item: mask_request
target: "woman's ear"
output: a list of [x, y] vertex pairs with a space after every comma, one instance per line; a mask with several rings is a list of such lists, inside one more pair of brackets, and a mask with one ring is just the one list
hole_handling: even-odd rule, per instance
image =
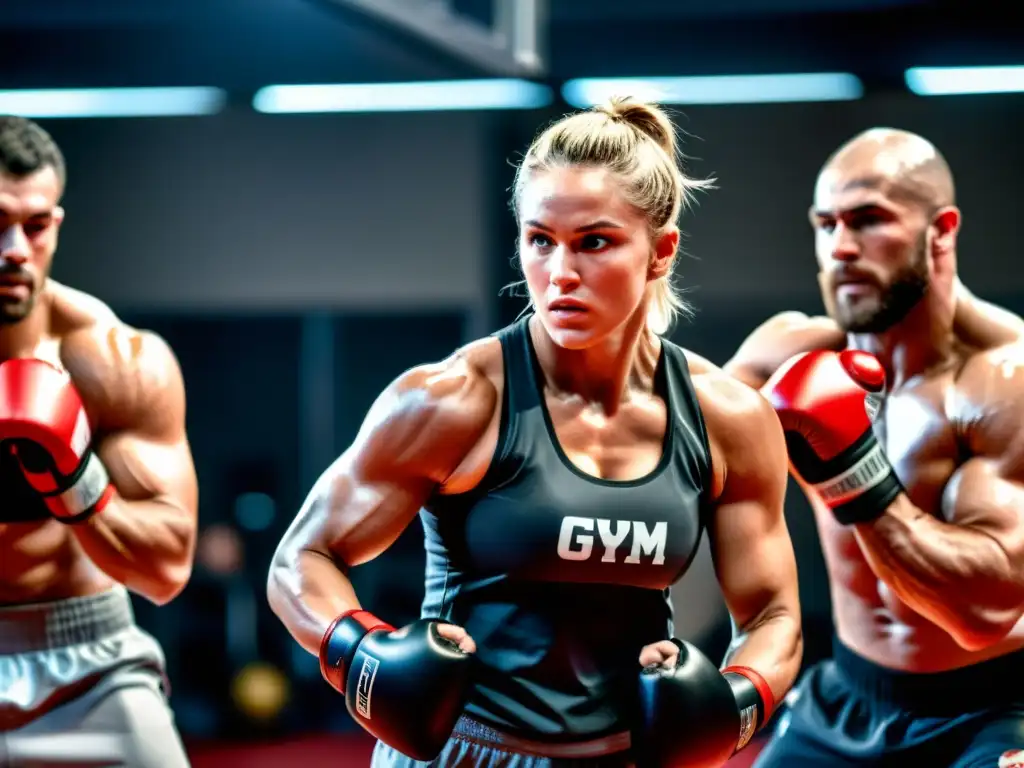
[[649, 266], [648, 279], [652, 281], [659, 279], [668, 275], [677, 252], [680, 235], [678, 228], [672, 227], [658, 236], [654, 244], [653, 255]]

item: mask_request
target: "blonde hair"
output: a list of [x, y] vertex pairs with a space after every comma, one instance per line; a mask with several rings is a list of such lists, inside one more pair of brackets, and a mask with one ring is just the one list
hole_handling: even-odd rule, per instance
[[[534, 141], [517, 170], [513, 189], [512, 206], [517, 218], [523, 190], [530, 174], [558, 167], [575, 166], [602, 167], [619, 177], [627, 200], [646, 216], [652, 241], [675, 225], [682, 210], [692, 204], [695, 190], [712, 188], [714, 179], [700, 180], [689, 178], [680, 170], [675, 129], [669, 117], [659, 106], [626, 98], [616, 98], [602, 105], [566, 116], [545, 129]], [[690, 313], [690, 308], [672, 282], [673, 271], [652, 284], [646, 324], [658, 335], [667, 332], [679, 315]]]

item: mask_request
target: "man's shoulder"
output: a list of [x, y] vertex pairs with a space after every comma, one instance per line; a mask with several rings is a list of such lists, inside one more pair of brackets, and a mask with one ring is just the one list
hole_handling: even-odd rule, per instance
[[176, 356], [165, 340], [155, 333], [134, 327], [125, 322], [107, 305], [96, 297], [60, 284], [51, 283], [46, 288], [51, 314], [51, 331], [57, 343], [60, 364], [67, 371], [92, 415], [107, 423], [114, 412], [132, 413], [158, 406], [174, 410], [167, 404], [182, 398], [182, 376]]
[[62, 336], [97, 326], [110, 326], [122, 324], [113, 309], [99, 298], [85, 292], [49, 279], [44, 290], [51, 314], [50, 326], [55, 335]]
[[846, 343], [846, 335], [832, 319], [821, 316], [812, 316], [796, 311], [779, 312], [761, 324], [744, 340], [734, 355], [723, 367], [726, 372], [754, 387], [760, 387], [788, 360], [796, 355], [819, 349], [842, 349]]
[[956, 375], [951, 399], [947, 403], [947, 413], [965, 439], [972, 453], [990, 454], [994, 449], [1016, 441], [1024, 415], [1024, 343], [1015, 342], [971, 353], [965, 358]]
[[1000, 400], [1005, 399], [1008, 394], [1018, 392], [1024, 399], [1024, 341], [1016, 341], [983, 349], [976, 349], [966, 353], [956, 376], [957, 390], [970, 398], [979, 405], [995, 399]]
[[110, 306], [100, 299], [83, 291], [49, 280], [46, 289], [46, 297], [49, 303], [51, 332], [59, 343], [62, 359], [65, 355], [85, 354], [98, 363], [104, 361], [113, 365], [138, 361], [159, 361], [171, 352], [165, 341], [153, 331], [134, 327], [120, 318]]

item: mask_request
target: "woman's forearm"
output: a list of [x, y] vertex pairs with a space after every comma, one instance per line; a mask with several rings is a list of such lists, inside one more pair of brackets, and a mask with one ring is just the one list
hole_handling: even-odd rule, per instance
[[787, 614], [778, 614], [767, 618], [737, 634], [727, 653], [724, 666], [748, 667], [762, 676], [769, 686], [775, 699], [774, 704], [780, 703], [795, 682], [801, 664], [803, 643], [800, 621]]
[[311, 550], [301, 550], [290, 556], [287, 552], [279, 552], [269, 572], [267, 592], [271, 608], [297, 642], [313, 655], [319, 655], [321, 642], [330, 624], [341, 614], [361, 607], [349, 579], [329, 556]]

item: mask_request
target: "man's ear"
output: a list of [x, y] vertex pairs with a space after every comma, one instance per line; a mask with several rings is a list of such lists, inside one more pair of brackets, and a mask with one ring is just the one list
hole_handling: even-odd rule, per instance
[[961, 223], [961, 212], [956, 206], [946, 206], [938, 210], [932, 219], [931, 226], [933, 232], [932, 245], [933, 255], [938, 256], [955, 251], [956, 242]]

